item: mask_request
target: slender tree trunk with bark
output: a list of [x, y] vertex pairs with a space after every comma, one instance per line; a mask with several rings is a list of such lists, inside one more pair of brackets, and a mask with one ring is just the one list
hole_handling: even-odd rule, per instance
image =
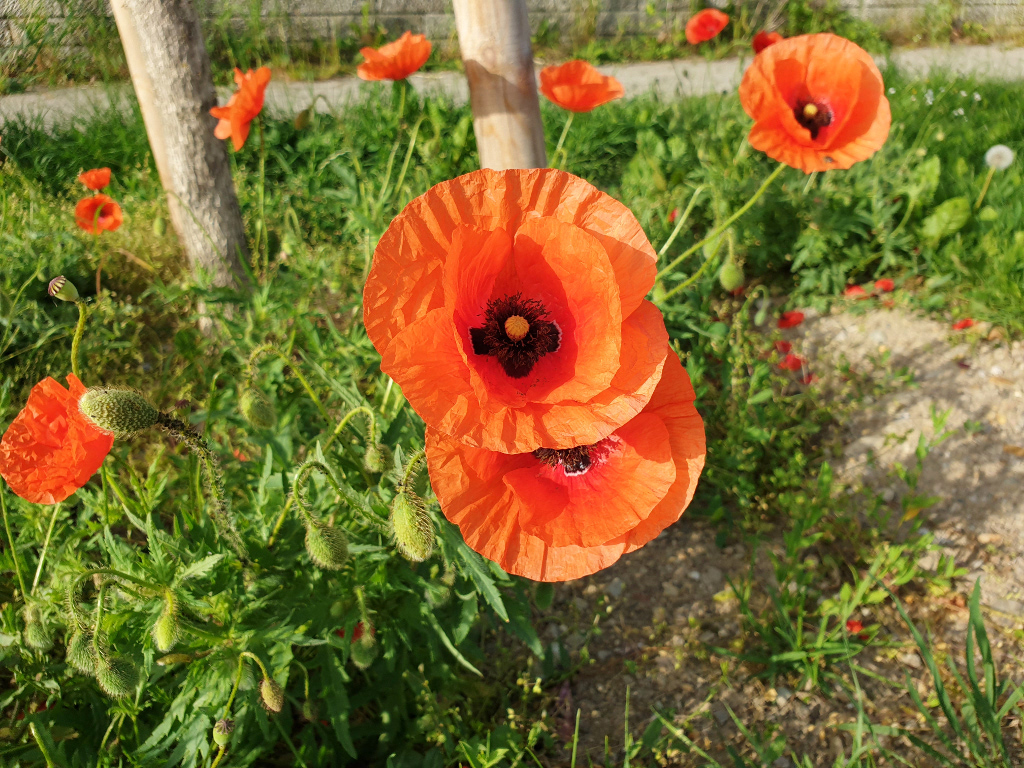
[[545, 167], [547, 163], [545, 145], [534, 69], [526, 0], [454, 0], [455, 21], [470, 91], [475, 133], [482, 167], [496, 169]]
[[191, 0], [114, 0], [113, 6], [160, 175], [171, 201], [172, 219], [187, 255], [194, 276], [201, 284], [221, 287], [248, 288], [249, 282], [241, 263], [247, 254], [244, 229], [225, 144], [214, 136], [216, 121], [209, 112], [218, 103], [198, 16]]

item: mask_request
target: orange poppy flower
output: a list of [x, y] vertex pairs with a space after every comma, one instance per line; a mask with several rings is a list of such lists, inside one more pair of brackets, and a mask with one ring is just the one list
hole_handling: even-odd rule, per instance
[[63, 501], [84, 485], [100, 466], [113, 445], [113, 434], [96, 428], [79, 410], [78, 401], [87, 390], [77, 377], [68, 374], [69, 389], [65, 390], [55, 379], [49, 377], [33, 387], [26, 405], [10, 425], [0, 440], [0, 473], [17, 495], [32, 503], [53, 504]]
[[788, 353], [778, 364], [782, 370], [793, 371], [799, 371], [806, 363], [805, 359], [792, 353]]
[[359, 51], [366, 61], [357, 67], [358, 78], [369, 81], [389, 80], [396, 81], [405, 79], [423, 66], [429, 58], [432, 48], [430, 41], [422, 34], [413, 35], [410, 31], [406, 31], [398, 40], [388, 43], [377, 49], [366, 47]]
[[875, 291], [886, 292], [892, 292], [895, 288], [895, 284], [892, 279], [885, 278], [877, 280], [874, 284]]
[[718, 35], [729, 22], [729, 16], [723, 12], [712, 8], [702, 10], [690, 17], [685, 28], [685, 34], [687, 42], [694, 45], [710, 40]]
[[382, 356], [381, 369], [392, 377], [428, 426], [477, 446], [512, 453], [596, 443], [641, 411], [653, 393], [668, 351], [667, 334], [660, 311], [644, 298], [654, 283], [656, 256], [639, 224], [628, 208], [579, 178], [555, 169], [497, 170], [483, 169], [434, 186], [400, 212], [379, 241], [364, 292], [364, 322], [369, 338]]
[[780, 329], [786, 329], [798, 326], [804, 321], [805, 317], [803, 312], [790, 310], [792, 311], [784, 311], [778, 320], [777, 327]]
[[254, 71], [250, 69], [244, 73], [236, 67], [234, 71], [234, 78], [238, 88], [225, 106], [212, 108], [209, 113], [220, 120], [214, 130], [217, 139], [231, 138], [234, 150], [239, 151], [244, 145], [249, 134], [251, 122], [258, 116], [264, 105], [265, 91], [271, 77], [271, 70], [267, 67], [261, 67]]
[[805, 172], [846, 169], [874, 154], [884, 143], [889, 133], [891, 114], [881, 75], [871, 56], [852, 42], [831, 34], [809, 34], [781, 40], [757, 55], [743, 77], [739, 92], [744, 111], [755, 121], [748, 138], [751, 145], [774, 159]]
[[89, 189], [94, 191], [98, 191], [109, 185], [111, 177], [111, 172], [110, 168], [105, 167], [103, 168], [93, 169], [86, 171], [79, 175], [78, 179]]
[[541, 449], [512, 455], [473, 447], [431, 428], [426, 431], [426, 450], [431, 483], [446, 517], [459, 527], [468, 545], [509, 572], [539, 581], [563, 581], [583, 577], [611, 565], [624, 554], [640, 548], [679, 518], [692, 499], [706, 456], [704, 424], [694, 405], [694, 392], [687, 373], [674, 354], [669, 354], [658, 386], [643, 412], [597, 443], [566, 450]]
[[955, 330], [964, 330], [972, 327], [975, 325], [975, 321], [970, 318], [966, 318], [956, 322], [951, 326]]
[[76, 224], [82, 229], [92, 234], [98, 234], [104, 230], [114, 232], [123, 224], [123, 215], [119, 204], [107, 195], [101, 193], [81, 200], [77, 204], [75, 210]]
[[784, 39], [782, 35], [777, 32], [770, 32], [760, 31], [753, 37], [752, 47], [756, 55], [768, 47]]
[[573, 60], [558, 66], [550, 66], [543, 68], [540, 74], [540, 90], [543, 95], [559, 107], [574, 112], [588, 112], [601, 105], [624, 96], [624, 88], [616, 78], [603, 75], [585, 60]]

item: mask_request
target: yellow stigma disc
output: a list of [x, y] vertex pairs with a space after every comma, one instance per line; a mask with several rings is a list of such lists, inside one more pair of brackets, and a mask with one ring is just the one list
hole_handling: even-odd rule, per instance
[[514, 315], [507, 318], [504, 324], [504, 328], [508, 338], [514, 341], [518, 341], [524, 338], [529, 331], [530, 327], [528, 321], [520, 315]]
[[819, 109], [816, 105], [812, 103], [807, 103], [803, 109], [804, 116], [810, 119], [815, 117], [819, 113]]

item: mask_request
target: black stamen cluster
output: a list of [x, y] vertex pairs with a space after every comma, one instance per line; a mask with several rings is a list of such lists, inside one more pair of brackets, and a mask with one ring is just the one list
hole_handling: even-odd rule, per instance
[[[809, 131], [813, 140], [816, 140], [821, 129], [831, 124], [833, 117], [831, 110], [825, 105], [814, 102], [804, 101], [802, 100], [797, 102], [794, 112], [794, 116], [798, 123]], [[813, 116], [809, 116], [805, 113], [805, 109], [808, 104], [813, 104], [817, 111]]]
[[590, 454], [590, 446], [579, 446], [571, 449], [560, 449], [538, 448], [533, 453], [534, 457], [546, 465], [553, 467], [562, 466], [566, 475], [570, 476], [583, 474], [590, 468], [592, 461]]
[[[521, 293], [489, 301], [485, 311], [483, 327], [469, 329], [474, 353], [480, 355], [494, 355], [503, 369], [512, 378], [522, 378], [528, 375], [539, 359], [546, 354], [556, 351], [560, 345], [560, 331], [554, 323], [544, 319], [548, 315], [541, 302], [522, 298]], [[512, 316], [522, 317], [530, 325], [527, 334], [519, 340], [511, 339], [505, 329], [505, 321]]]

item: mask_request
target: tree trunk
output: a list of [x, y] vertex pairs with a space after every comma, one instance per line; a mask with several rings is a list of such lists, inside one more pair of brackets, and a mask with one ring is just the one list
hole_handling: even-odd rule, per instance
[[[119, 5], [129, 13], [117, 16], [120, 31], [122, 16], [133, 23], [122, 39], [136, 88], [142, 87], [139, 97], [158, 168], [168, 196], [175, 200], [179, 209], [173, 220], [196, 280], [205, 286], [247, 288], [249, 283], [241, 262], [247, 253], [244, 229], [224, 142], [214, 137], [215, 120], [208, 112], [218, 103], [199, 20], [191, 0], [119, 0], [113, 5], [117, 14]], [[145, 78], [136, 78], [134, 61], [144, 66]], [[151, 121], [146, 112], [156, 113]], [[150, 122], [159, 126], [155, 131]]]
[[481, 167], [496, 169], [546, 167], [547, 161], [534, 69], [526, 0], [454, 0], [455, 20], [468, 82]]

